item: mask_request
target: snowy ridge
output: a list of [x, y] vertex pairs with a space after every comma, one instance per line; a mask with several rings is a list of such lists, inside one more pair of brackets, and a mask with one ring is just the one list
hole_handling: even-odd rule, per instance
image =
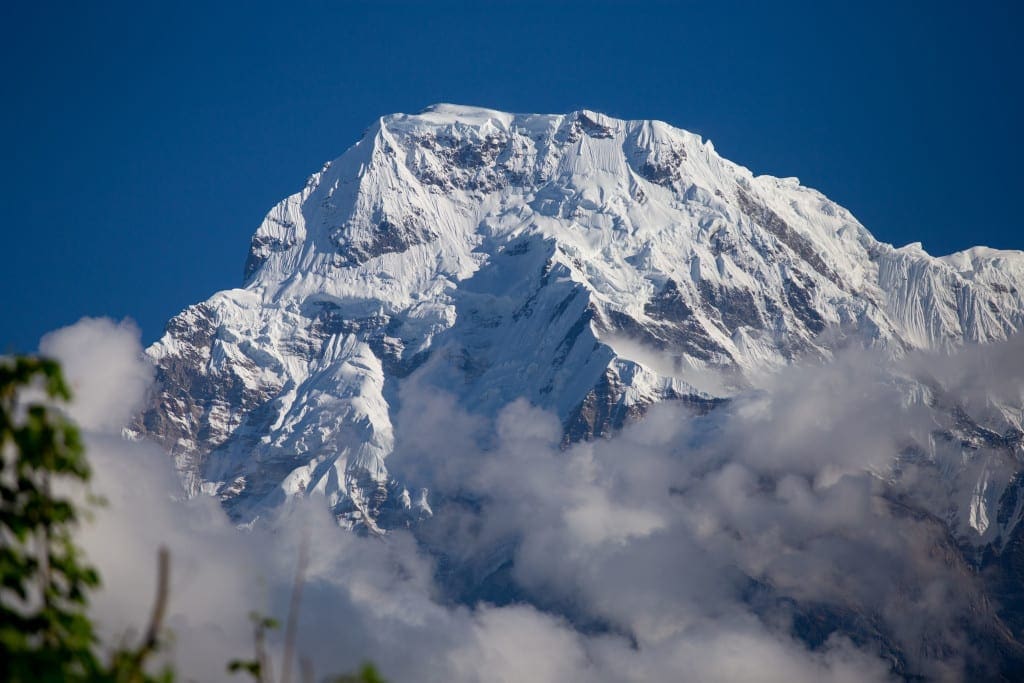
[[[899, 249], [877, 241], [849, 212], [796, 180], [759, 176], [718, 156], [710, 142], [658, 121], [622, 121], [586, 110], [563, 115], [517, 115], [477, 108], [438, 104], [417, 115], [396, 114], [379, 119], [352, 148], [309, 178], [304, 188], [272, 208], [252, 239], [243, 288], [221, 292], [176, 316], [149, 353], [159, 367], [160, 390], [137, 426], [170, 449], [192, 493], [218, 495], [238, 521], [249, 521], [294, 495], [322, 493], [342, 523], [376, 531], [430, 514], [427, 494], [391, 480], [384, 460], [392, 450], [399, 386], [413, 373], [454, 393], [473, 410], [490, 415], [520, 395], [561, 417], [567, 441], [607, 435], [660, 400], [680, 400], [702, 412], [751, 383], [758, 373], [853, 345], [902, 352], [1000, 340], [1024, 328], [1024, 253], [978, 248], [936, 259], [914, 244]], [[991, 537], [989, 521], [1009, 480], [985, 472], [965, 490], [976, 492], [963, 508], [972, 528]], [[1020, 412], [1005, 406], [995, 417], [1019, 430]]]

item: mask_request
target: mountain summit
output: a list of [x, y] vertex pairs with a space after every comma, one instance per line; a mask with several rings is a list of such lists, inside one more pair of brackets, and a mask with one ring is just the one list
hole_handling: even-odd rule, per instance
[[[429, 495], [392, 479], [385, 463], [394, 446], [399, 387], [412, 376], [451, 391], [468, 411], [490, 415], [520, 396], [560, 417], [566, 443], [607, 436], [661, 401], [679, 401], [703, 413], [748, 387], [757, 375], [805, 359], [827, 359], [848, 346], [878, 348], [895, 355], [1001, 340], [1024, 328], [1024, 253], [980, 248], [933, 258], [918, 243], [899, 248], [877, 241], [848, 211], [794, 179], [759, 176], [719, 156], [708, 140], [658, 121], [624, 121], [586, 110], [560, 115], [512, 114], [477, 108], [438, 104], [416, 115], [397, 114], [380, 118], [353, 147], [310, 177], [303, 189], [272, 207], [252, 239], [241, 288], [223, 291], [175, 316], [149, 354], [158, 367], [158, 391], [134, 428], [170, 450], [191, 494], [217, 495], [237, 522], [249, 522], [294, 495], [323, 493], [340, 523], [374, 532], [430, 515]], [[1019, 430], [1020, 414], [1007, 409], [998, 418]]]

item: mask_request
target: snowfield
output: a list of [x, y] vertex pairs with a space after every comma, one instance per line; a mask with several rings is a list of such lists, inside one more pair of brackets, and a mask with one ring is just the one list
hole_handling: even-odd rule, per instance
[[[559, 417], [563, 444], [609, 436], [664, 401], [679, 402], [695, 414], [705, 414], [795, 362], [826, 361], [845, 348], [868, 348], [890, 357], [1004, 340], [1024, 328], [1024, 253], [979, 247], [944, 257], [931, 257], [916, 243], [898, 248], [879, 242], [845, 209], [793, 178], [761, 177], [719, 156], [708, 140], [658, 121], [621, 121], [588, 110], [561, 115], [522, 115], [447, 104], [379, 119], [352, 148], [311, 176], [303, 188], [271, 209], [252, 238], [243, 287], [218, 293], [172, 318], [163, 337], [147, 351], [158, 367], [158, 389], [133, 431], [155, 439], [171, 453], [191, 495], [216, 495], [237, 523], [249, 523], [295, 496], [322, 494], [341, 525], [378, 533], [431, 516], [430, 494], [414, 481], [397, 481], [387, 469], [404, 382], [444, 387], [470, 413], [492, 417], [519, 397]], [[998, 512], [1015, 470], [995, 465], [951, 470], [960, 506], [947, 516], [978, 545], [1007, 538], [1021, 510]], [[1003, 451], [1020, 455], [1021, 402], [993, 400], [973, 414], [948, 410], [947, 432]], [[906, 400], [934, 406], [941, 387], [918, 382]]]

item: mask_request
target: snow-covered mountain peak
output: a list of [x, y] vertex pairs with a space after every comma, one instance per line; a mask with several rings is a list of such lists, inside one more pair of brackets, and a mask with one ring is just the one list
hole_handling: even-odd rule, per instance
[[516, 114], [440, 103], [414, 115], [396, 114], [380, 118], [353, 147], [312, 176], [303, 188], [271, 209], [252, 239], [243, 288], [219, 293], [178, 315], [149, 352], [160, 367], [161, 391], [139, 425], [171, 449], [193, 492], [216, 493], [239, 519], [250, 519], [290, 496], [315, 490], [324, 494], [341, 521], [373, 529], [429, 512], [427, 501], [389, 478], [384, 460], [394, 447], [393, 421], [399, 389], [412, 373], [453, 393], [472, 410], [489, 415], [520, 396], [559, 415], [568, 441], [607, 435], [657, 402], [676, 399], [704, 412], [745, 386], [749, 375], [807, 358], [828, 358], [838, 346], [863, 345], [899, 352], [1002, 339], [1024, 326], [1024, 254], [974, 250], [936, 260], [917, 247], [894, 248], [876, 240], [849, 212], [793, 178], [762, 177], [721, 157], [701, 137], [656, 121], [624, 121], [586, 110], [557, 115]]

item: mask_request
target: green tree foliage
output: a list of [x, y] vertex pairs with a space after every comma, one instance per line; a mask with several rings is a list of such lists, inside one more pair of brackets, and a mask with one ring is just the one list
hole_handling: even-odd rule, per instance
[[77, 428], [43, 401], [20, 405], [20, 393], [33, 384], [40, 385], [49, 400], [70, 400], [70, 392], [56, 363], [45, 359], [17, 358], [0, 366], [0, 534], [3, 540], [0, 556], [0, 679], [12, 681], [89, 680], [101, 669], [94, 655], [95, 633], [85, 613], [88, 590], [100, 584], [97, 572], [83, 562], [70, 534], [78, 516], [72, 501], [55, 496], [51, 489], [54, 477], [85, 481], [91, 476]]
[[[85, 484], [91, 476], [78, 429], [53, 406], [56, 402], [69, 401], [72, 396], [57, 363], [48, 359], [19, 357], [0, 359], [0, 680], [12, 683], [82, 681], [106, 681], [128, 683], [171, 680], [170, 671], [156, 678], [145, 674], [145, 659], [156, 647], [159, 619], [152, 626], [145, 642], [136, 650], [118, 650], [106, 664], [96, 655], [98, 642], [93, 624], [87, 616], [88, 592], [100, 585], [99, 573], [85, 562], [71, 535], [80, 515], [72, 499], [55, 494], [53, 485], [66, 481]], [[161, 585], [166, 588], [166, 555], [162, 559]], [[162, 597], [155, 615], [162, 615]], [[38, 391], [35, 401], [25, 397]]]
[[[57, 362], [48, 359], [27, 357], [0, 358], [0, 683], [171, 683], [174, 671], [165, 668], [157, 677], [147, 672], [147, 660], [158, 650], [168, 591], [169, 557], [165, 549], [159, 555], [157, 594], [148, 629], [136, 649], [117, 649], [105, 660], [97, 655], [100, 643], [87, 613], [89, 591], [100, 586], [99, 573], [85, 561], [72, 536], [81, 514], [72, 499], [55, 493], [55, 486], [68, 491], [67, 483], [85, 485], [91, 474], [78, 429], [55, 406], [72, 398]], [[278, 627], [277, 621], [254, 614], [255, 659], [230, 661], [228, 671], [247, 673], [260, 683], [272, 681], [265, 643], [267, 631]], [[288, 683], [305, 559], [303, 554], [297, 574], [282, 671], [282, 683]], [[367, 663], [358, 672], [329, 679], [337, 683], [386, 683], [373, 666]], [[313, 680], [311, 664], [303, 662], [303, 681]]]
[[[249, 660], [236, 659], [229, 662], [227, 669], [230, 673], [246, 673], [257, 683], [274, 683], [269, 655], [266, 649], [266, 636], [268, 631], [276, 629], [280, 626], [277, 620], [264, 616], [257, 612], [252, 612], [249, 617], [253, 625], [254, 657]], [[387, 683], [372, 663], [366, 662], [357, 671], [341, 675], [329, 676], [323, 680], [327, 683]], [[316, 679], [311, 661], [303, 660], [301, 664], [302, 683], [313, 683]], [[281, 675], [281, 683], [290, 683], [290, 670], [283, 665]], [[294, 643], [286, 643], [286, 648], [293, 647]]]
[[331, 683], [386, 683], [385, 679], [380, 675], [372, 664], [367, 663], [362, 666], [358, 672], [344, 675], [331, 679]]
[[266, 651], [265, 643], [267, 630], [278, 628], [279, 624], [275, 619], [264, 616], [254, 611], [249, 617], [253, 624], [254, 650], [254, 657], [250, 660], [244, 660], [236, 659], [229, 662], [227, 670], [231, 673], [245, 672], [249, 674], [258, 683], [266, 683], [269, 679], [270, 673], [269, 656]]

